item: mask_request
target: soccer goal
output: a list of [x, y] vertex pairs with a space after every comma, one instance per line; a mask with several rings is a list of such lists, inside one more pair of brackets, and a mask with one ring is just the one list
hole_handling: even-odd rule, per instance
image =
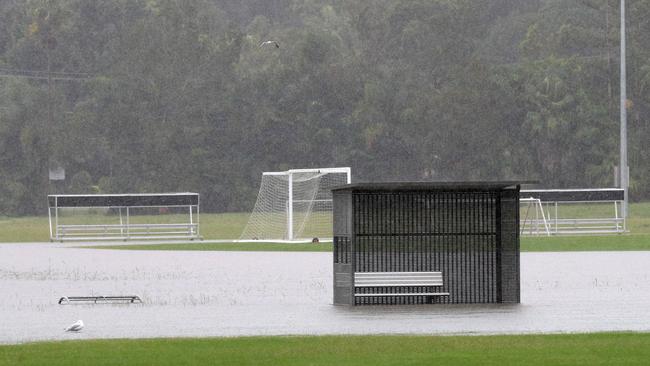
[[270, 241], [302, 241], [316, 238], [320, 241], [331, 240], [332, 234], [332, 197], [331, 188], [337, 186], [351, 183], [351, 170], [348, 166], [343, 168], [296, 169], [280, 172], [264, 172], [255, 206], [240, 237], [241, 241], [261, 240]]

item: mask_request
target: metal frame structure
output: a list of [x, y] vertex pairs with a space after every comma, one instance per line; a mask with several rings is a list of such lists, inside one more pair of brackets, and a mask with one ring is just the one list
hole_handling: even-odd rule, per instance
[[[521, 221], [520, 225], [521, 227], [520, 232], [523, 236], [526, 233], [530, 235], [540, 235], [542, 232], [548, 236], [552, 235], [551, 234], [550, 228], [547, 220], [543, 205], [540, 199], [530, 197], [528, 198], [520, 198], [520, 204], [526, 204], [526, 208], [524, 216]], [[531, 207], [534, 211], [535, 218], [533, 219], [531, 212]]]
[[293, 188], [293, 175], [299, 173], [321, 173], [325, 174], [330, 173], [343, 173], [347, 175], [347, 184], [351, 183], [351, 167], [341, 167], [339, 168], [306, 169], [295, 169], [279, 172], [263, 172], [263, 175], [276, 175], [288, 176], [288, 200], [286, 205], [287, 217], [287, 236], [286, 241], [290, 242], [295, 240], [294, 234], [293, 221], [294, 214], [293, 209], [294, 209]]
[[127, 295], [125, 296], [64, 296], [59, 299], [58, 304], [61, 305], [68, 305], [74, 303], [95, 303], [93, 304], [102, 303], [117, 303], [126, 304], [143, 303], [142, 299], [136, 295]]
[[[442, 183], [372, 183], [347, 185], [333, 189], [334, 205], [333, 296], [336, 305], [443, 303], [450, 304], [483, 303], [518, 303], [520, 299], [520, 229], [519, 188], [524, 182], [446, 182]], [[427, 273], [440, 273], [442, 281], [429, 284], [397, 283]], [[385, 283], [370, 287], [358, 285], [359, 273], [381, 275]]]
[[620, 186], [623, 191], [624, 197], [622, 201], [622, 218], [627, 219], [629, 212], [629, 172], [627, 146], [627, 114], [628, 102], [627, 98], [626, 85], [627, 74], [626, 69], [626, 9], [625, 0], [620, 0], [620, 86], [619, 90], [620, 94], [620, 163], [619, 167], [620, 181]]
[[[616, 188], [606, 188], [602, 189], [549, 189], [521, 190], [521, 202], [537, 202], [535, 212], [535, 218], [523, 217], [521, 224], [521, 233], [525, 235], [545, 235], [598, 234], [623, 233], [627, 231], [626, 219], [623, 213], [624, 199], [624, 189]], [[612, 205], [612, 217], [561, 217], [560, 210], [571, 205], [589, 205], [592, 204], [607, 204]]]
[[[157, 239], [163, 240], [174, 239], [200, 239], [199, 222], [200, 222], [199, 193], [185, 193], [137, 194], [104, 194], [82, 195], [48, 195], [48, 213], [50, 240], [63, 242], [69, 240], [83, 241], [94, 240], [110, 240]], [[59, 219], [60, 210], [68, 208], [95, 209], [99, 208], [112, 209], [119, 217], [119, 224], [62, 224]], [[180, 208], [187, 211], [187, 221], [178, 223], [131, 223], [131, 210], [143, 208]]]

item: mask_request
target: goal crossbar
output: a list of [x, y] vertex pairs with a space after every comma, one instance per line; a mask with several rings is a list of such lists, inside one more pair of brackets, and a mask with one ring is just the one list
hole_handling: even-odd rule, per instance
[[351, 183], [350, 179], [351, 172], [351, 168], [347, 167], [341, 168], [333, 168], [311, 169], [293, 169], [285, 171], [271, 172], [263, 172], [262, 175], [287, 175], [295, 173], [319, 173], [323, 174], [332, 173], [343, 173], [348, 175], [348, 184]]

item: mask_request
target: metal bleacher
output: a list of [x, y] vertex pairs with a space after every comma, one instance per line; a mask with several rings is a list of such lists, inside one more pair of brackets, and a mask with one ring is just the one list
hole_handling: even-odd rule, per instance
[[[199, 239], [199, 193], [165, 193], [161, 194], [108, 194], [86, 195], [48, 195], [48, 212], [50, 236], [50, 241], [62, 241], [129, 240], [152, 239], [168, 240], [175, 239]], [[174, 212], [167, 218], [172, 222], [159, 222], [167, 212]]]
[[582, 235], [622, 233], [627, 231], [625, 218], [622, 214], [622, 208], [624, 197], [624, 189], [612, 188], [603, 189], [550, 189], [520, 190], [521, 216], [520, 230], [522, 235]]

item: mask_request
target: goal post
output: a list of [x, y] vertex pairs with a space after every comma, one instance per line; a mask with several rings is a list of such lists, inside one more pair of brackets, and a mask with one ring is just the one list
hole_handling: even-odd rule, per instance
[[310, 240], [314, 238], [321, 240], [332, 238], [332, 199], [331, 188], [337, 186], [351, 183], [351, 170], [348, 166], [340, 168], [296, 169], [279, 172], [264, 172], [255, 206], [239, 239], [245, 241], [255, 240], [288, 241]]

